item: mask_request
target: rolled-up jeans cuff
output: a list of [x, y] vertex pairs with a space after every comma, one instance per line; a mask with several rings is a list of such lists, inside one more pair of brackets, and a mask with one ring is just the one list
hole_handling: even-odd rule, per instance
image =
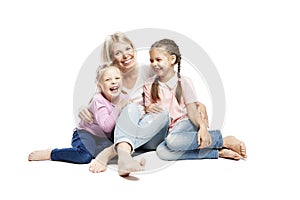
[[114, 144], [113, 149], [115, 153], [119, 153], [117, 151], [117, 145], [122, 142], [124, 142], [128, 143], [131, 147], [131, 153], [130, 151], [131, 154], [135, 152], [134, 151], [135, 148], [132, 142], [127, 138], [121, 138], [117, 140], [114, 142]]

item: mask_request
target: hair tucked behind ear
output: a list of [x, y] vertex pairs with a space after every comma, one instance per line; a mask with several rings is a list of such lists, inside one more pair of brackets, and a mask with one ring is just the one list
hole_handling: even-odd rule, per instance
[[[174, 65], [177, 64], [178, 66], [177, 75], [178, 79], [178, 83], [176, 89], [175, 97], [176, 97], [178, 103], [180, 104], [181, 102], [182, 91], [181, 78], [180, 72], [181, 68], [181, 53], [180, 53], [178, 45], [172, 40], [168, 39], [163, 39], [156, 42], [151, 46], [150, 50], [156, 48], [161, 48], [168, 52], [170, 55], [174, 55], [176, 56], [176, 60], [174, 64]], [[158, 93], [158, 79], [155, 79], [155, 80], [152, 85], [151, 90], [151, 95], [154, 101], [156, 101], [160, 99]]]

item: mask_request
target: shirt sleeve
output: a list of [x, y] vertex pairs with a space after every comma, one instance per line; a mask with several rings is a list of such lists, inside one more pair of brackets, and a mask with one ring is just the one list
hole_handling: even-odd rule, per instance
[[[119, 116], [121, 111], [118, 106], [110, 105], [109, 102], [101, 101], [102, 100], [98, 100], [94, 102], [94, 109], [95, 107], [94, 113], [94, 117], [96, 121], [100, 127], [104, 132], [109, 133], [114, 129], [117, 119]], [[109, 110], [109, 106], [110, 106], [110, 108]]]
[[198, 100], [195, 88], [194, 87], [193, 83], [191, 79], [187, 77], [182, 77], [182, 89], [183, 97], [185, 104], [193, 103], [198, 101]]

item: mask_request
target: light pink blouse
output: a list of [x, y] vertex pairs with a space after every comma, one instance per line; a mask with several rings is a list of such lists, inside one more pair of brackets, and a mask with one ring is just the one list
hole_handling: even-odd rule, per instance
[[[163, 108], [169, 112], [170, 120], [170, 129], [174, 126], [177, 121], [187, 117], [187, 113], [186, 106], [187, 104], [197, 102], [197, 97], [196, 92], [194, 88], [193, 83], [191, 79], [185, 76], [181, 77], [182, 91], [181, 103], [179, 105], [178, 103], [175, 96], [176, 86], [177, 88], [178, 79], [176, 75], [175, 74], [168, 82], [164, 83], [163, 83], [159, 81], [159, 95], [161, 100], [156, 104], [160, 105]], [[149, 106], [153, 101], [151, 97], [151, 86], [155, 79], [155, 76], [147, 80], [144, 86], [145, 98], [145, 106]]]
[[[102, 96], [100, 93], [95, 95], [92, 101], [89, 105], [89, 109], [93, 114], [94, 117], [92, 125], [82, 120], [80, 121], [78, 125], [78, 129], [83, 129], [97, 136], [105, 136], [110, 137], [112, 132], [114, 128], [118, 117], [121, 111], [118, 106], [115, 105]], [[129, 99], [129, 95], [121, 93], [120, 96], [120, 101], [125, 98]]]

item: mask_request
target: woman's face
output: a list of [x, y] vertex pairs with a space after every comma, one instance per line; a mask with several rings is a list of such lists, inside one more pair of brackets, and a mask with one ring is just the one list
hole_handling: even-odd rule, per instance
[[117, 43], [113, 45], [112, 50], [114, 60], [115, 64], [117, 64], [122, 72], [126, 72], [127, 70], [132, 68], [135, 66], [136, 62], [136, 53], [135, 51], [130, 44], [124, 43]]

